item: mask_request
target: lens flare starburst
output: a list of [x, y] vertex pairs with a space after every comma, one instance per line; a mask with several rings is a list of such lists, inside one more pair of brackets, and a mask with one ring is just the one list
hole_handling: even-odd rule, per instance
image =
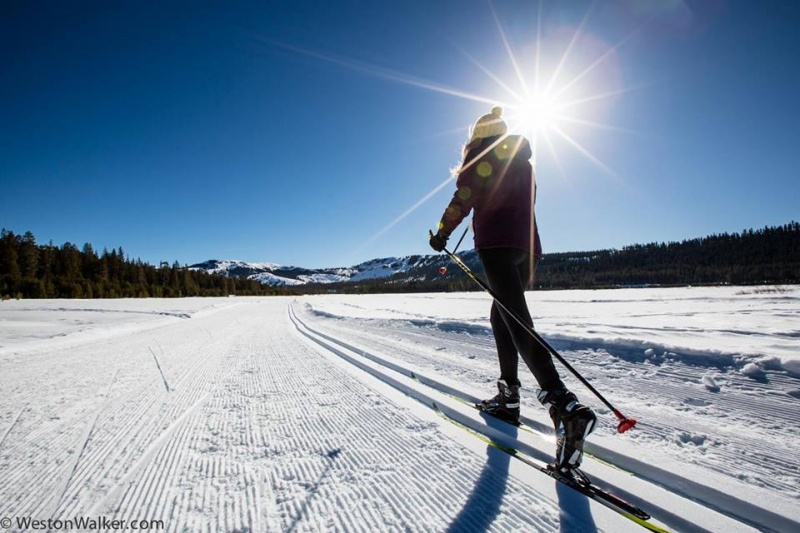
[[[540, 160], [541, 147], [545, 147], [547, 155], [562, 175], [567, 176], [561, 154], [578, 154], [590, 162], [604, 174], [619, 179], [616, 173], [588, 147], [585, 132], [596, 129], [624, 131], [598, 121], [596, 117], [611, 108], [621, 95], [630, 90], [618, 86], [618, 50], [628, 42], [638, 29], [611, 47], [587, 31], [587, 22], [596, 3], [591, 5], [576, 28], [562, 27], [549, 30], [547, 39], [542, 32], [542, 3], [540, 1], [535, 24], [535, 39], [525, 44], [516, 53], [502, 25], [493, 5], [488, 3], [503, 50], [513, 71], [513, 76], [501, 76], [462, 50], [462, 54], [502, 91], [498, 94], [483, 94], [451, 87], [386, 68], [275, 42], [270, 44], [378, 77], [459, 98], [491, 105], [498, 104], [505, 108], [504, 119], [508, 122], [510, 131], [523, 134], [530, 140], [533, 151], [532, 163], [536, 166]], [[360, 246], [355, 252], [362, 250], [410, 215], [442, 189], [454, 178], [450, 175]]]
[[606, 110], [627, 90], [619, 87], [615, 74], [619, 49], [627, 43], [636, 32], [632, 33], [613, 46], [609, 46], [586, 30], [595, 2], [591, 5], [576, 28], [554, 28], [546, 39], [542, 34], [542, 5], [540, 1], [536, 22], [535, 42], [521, 48], [522, 53], [515, 52], [494, 8], [490, 1], [489, 6], [507, 58], [513, 69], [515, 80], [506, 80], [472, 58], [468, 58], [502, 89], [506, 118], [512, 131], [523, 134], [532, 141], [534, 166], [540, 161], [540, 145], [545, 146], [555, 165], [564, 176], [564, 169], [557, 146], [564, 146], [572, 153], [576, 152], [588, 160], [604, 173], [618, 179], [617, 174], [606, 164], [602, 162], [580, 138], [581, 130], [615, 128], [590, 119], [599, 111]]

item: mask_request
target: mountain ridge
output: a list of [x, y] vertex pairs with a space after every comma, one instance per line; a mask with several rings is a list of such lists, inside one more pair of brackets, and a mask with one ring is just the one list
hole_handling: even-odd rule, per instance
[[[450, 262], [446, 255], [417, 255], [376, 258], [348, 267], [309, 268], [265, 262], [251, 262], [236, 260], [226, 260], [212, 259], [188, 266], [190, 270], [202, 271], [212, 274], [219, 274], [229, 277], [254, 280], [267, 285], [278, 287], [285, 287], [312, 284], [326, 284], [356, 282], [391, 278], [403, 274], [409, 278], [418, 277], [427, 278], [431, 269], [436, 270]], [[473, 250], [463, 253], [468, 257], [472, 255], [477, 256]]]
[[[616, 249], [546, 254], [536, 267], [535, 287], [545, 289], [582, 288], [600, 288], [626, 286], [705, 284], [756, 284], [797, 283], [800, 279], [800, 223], [793, 221], [789, 224], [732, 234], [724, 233], [677, 242], [638, 244]], [[188, 267], [240, 279], [255, 280], [274, 287], [315, 286], [323, 290], [340, 286], [344, 290], [396, 290], [403, 285], [409, 290], [464, 290], [471, 285], [462, 284], [463, 273], [452, 262], [446, 254], [434, 254], [373, 259], [348, 268], [307, 269], [299, 267], [287, 267], [270, 263], [253, 263], [213, 260]], [[477, 252], [473, 249], [458, 254], [475, 273], [480, 274], [483, 270]], [[446, 277], [439, 271], [444, 266], [451, 271]]]

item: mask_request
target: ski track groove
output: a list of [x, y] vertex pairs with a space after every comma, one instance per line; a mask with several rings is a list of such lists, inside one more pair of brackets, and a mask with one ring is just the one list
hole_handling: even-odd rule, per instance
[[[80, 491], [82, 486], [101, 472], [100, 477], [114, 479], [122, 475], [118, 470], [123, 461], [120, 460], [128, 446], [134, 442], [144, 431], [143, 426], [152, 421], [145, 414], [156, 411], [160, 404], [155, 398], [151, 397], [142, 400], [130, 415], [123, 418], [123, 422], [115, 433], [102, 444], [88, 453], [83, 467], [75, 478], [73, 497]], [[76, 506], [64, 508], [63, 516], [73, 516]], [[102, 428], [104, 420], [100, 419], [97, 424], [98, 428]], [[117, 409], [123, 412], [122, 405], [118, 405]], [[75, 500], [75, 505], [79, 505], [80, 501]], [[109, 466], [104, 465], [109, 462]]]
[[[46, 460], [44, 464], [45, 468], [33, 475], [27, 472], [24, 464], [12, 471], [10, 475], [3, 477], [8, 491], [0, 492], [0, 500], [10, 507], [6, 509], [21, 509], [28, 514], [37, 514], [41, 516], [49, 516], [52, 511], [48, 512], [47, 508], [53, 498], [58, 487], [58, 481], [63, 475], [61, 465], [65, 464], [69, 465], [71, 457], [70, 448], [64, 448]], [[27, 449], [29, 453], [33, 450], [47, 449], [51, 445], [59, 441], [59, 436], [71, 428], [69, 424], [63, 423], [55, 427], [67, 429], [58, 431], [50, 437], [43, 431], [34, 433], [33, 438], [24, 440], [20, 448]], [[68, 441], [73, 442], [77, 438]]]
[[[179, 470], [185, 461], [186, 450], [191, 447], [190, 442], [197, 438], [197, 434], [191, 430], [197, 425], [198, 415], [193, 413], [187, 420], [181, 421], [179, 426], [172, 432], [178, 436], [168, 440], [165, 446], [157, 452], [151, 464], [145, 468], [143, 476], [136, 483], [137, 489], [132, 492], [126, 491], [119, 508], [119, 513], [130, 518], [142, 518], [142, 510], [145, 514], [144, 518], [153, 518], [166, 515], [166, 503], [175, 499], [166, 497], [167, 488], [175, 483]], [[208, 349], [205, 357], [201, 358], [184, 373], [175, 403], [168, 411], [170, 415], [167, 419], [178, 420], [189, 411], [201, 408], [205, 397], [209, 394], [204, 385], [216, 371], [221, 362], [213, 360]], [[157, 502], [155, 507], [141, 502]], [[182, 406], [189, 404], [188, 410]]]
[[[502, 527], [492, 524], [488, 531], [502, 531], [526, 529], [531, 529], [535, 530], [538, 528], [531, 528], [531, 518], [529, 515], [526, 522], [516, 521], [520, 526], [516, 529], [507, 525]], [[396, 494], [393, 493], [383, 494], [382, 500], [394, 509], [400, 509], [403, 504], [398, 502]], [[503, 504], [503, 517], [512, 520], [522, 518], [522, 513], [514, 508], [508, 508]], [[474, 482], [474, 479], [464, 472], [456, 472], [461, 477], [455, 485], [469, 485]], [[443, 500], [458, 501], [459, 497], [457, 493], [450, 491], [448, 485], [443, 492]], [[471, 515], [469, 519], [473, 530], [481, 530], [486, 529], [486, 524], [477, 522]], [[543, 520], [539, 524], [541, 530], [556, 529], [557, 523]], [[427, 486], [421, 484], [420, 480], [412, 480], [412, 484], [418, 486], [422, 495], [426, 492]], [[414, 501], [414, 506], [424, 506], [424, 503], [420, 501]], [[379, 461], [386, 461], [386, 458], [380, 457]], [[438, 513], [435, 518], [440, 518], [441, 513]], [[419, 531], [426, 531], [422, 527]]]
[[92, 436], [96, 428], [98, 419], [102, 410], [106, 405], [113, 385], [119, 371], [118, 367], [112, 375], [101, 401], [96, 409], [80, 446], [80, 450], [76, 456], [75, 460], [63, 486], [60, 491], [60, 494], [53, 512], [50, 513], [51, 517], [55, 515], [67, 496], [72, 483], [78, 484], [80, 475], [86, 469], [81, 469], [81, 459], [85, 457], [90, 464], [93, 462], [91, 457], [87, 457], [87, 450]]
[[[646, 439], [656, 439], [668, 444], [668, 452], [676, 458], [689, 461], [724, 475], [756, 480], [758, 485], [783, 492], [800, 500], [800, 457], [786, 457], [786, 451], [795, 443], [786, 441], [785, 435], [770, 434], [768, 425], [796, 425], [797, 399], [790, 397], [757, 395], [757, 402], [746, 396], [709, 391], [700, 383], [704, 374], [721, 374], [734, 386], [750, 391], [767, 391], [767, 386], [737, 373], [724, 374], [715, 368], [703, 369], [683, 364], [675, 366], [653, 366], [646, 369], [658, 373], [660, 390], [657, 398], [641, 396], [631, 403], [637, 405], [640, 430], [646, 430]], [[360, 319], [347, 321], [321, 314], [306, 307], [306, 311], [315, 327], [338, 338], [359, 339], [368, 346], [379, 346], [391, 352], [398, 359], [461, 381], [465, 375], [479, 379], [481, 368], [489, 368], [488, 377], [497, 372], [493, 341], [479, 339], [471, 334], [445, 335], [436, 342], [448, 348], [436, 352], [439, 362], [416, 351], [413, 339], [424, 339], [429, 345], [432, 337], [416, 331], [421, 326], [401, 319], [401, 325], [387, 324], [385, 320]], [[679, 416], [680, 409], [705, 409], [734, 413], [741, 412], [755, 414], [765, 435], [756, 451], [735, 433], [749, 427], [738, 423], [734, 428], [710, 430], [707, 423], [698, 422]], [[591, 381], [593, 377], [609, 371], [620, 371], [625, 376], [634, 365], [613, 358], [602, 350], [567, 351], [562, 349], [560, 353]], [[450, 353], [486, 352], [491, 356], [487, 364], [458, 355], [452, 358]], [[676, 418], [663, 418], [662, 403], [676, 406]], [[709, 403], [708, 407], [686, 405], [687, 399], [699, 399]], [[527, 409], [540, 409], [539, 404], [523, 398], [523, 403]], [[777, 374], [777, 383], [792, 383], [792, 378]], [[602, 419], [599, 427], [613, 431], [612, 424]], [[691, 439], [696, 436], [703, 441], [703, 445], [693, 447]], [[714, 460], [707, 460], [704, 456], [709, 447], [715, 456]], [[646, 418], [659, 419], [659, 426], [647, 424]], [[724, 464], [738, 464], [734, 475]], [[783, 457], [781, 468], [776, 470], [776, 457]], [[636, 391], [649, 391], [644, 387], [632, 387]], [[645, 417], [644, 413], [651, 411], [653, 405], [652, 417]], [[442, 368], [443, 355], [449, 366]]]
[[[148, 441], [153, 439], [153, 432], [158, 431], [158, 424], [145, 424], [143, 428], [149, 429], [144, 436], [144, 440]], [[158, 402], [148, 402], [146, 401], [141, 404], [141, 411], [145, 413], [151, 412], [152, 408], [148, 404], [154, 405]], [[126, 433], [130, 434], [131, 425], [127, 424], [121, 424], [121, 433]], [[90, 468], [92, 461], [86, 460], [87, 468], [86, 477], [92, 474]], [[100, 457], [108, 458], [101, 447], [97, 452]], [[113, 440], [108, 443], [108, 446], [118, 446], [118, 444]], [[164, 407], [163, 402], [157, 407], [160, 412]], [[188, 396], [190, 401], [196, 396], [196, 394]], [[133, 419], [137, 418], [137, 414], [134, 411]], [[142, 425], [138, 425], [138, 429], [142, 429]], [[87, 459], [92, 458], [87, 455]], [[148, 428], [147, 426], [154, 426]], [[136, 435], [138, 432], [134, 432]]]
[[[434, 506], [432, 509], [430, 503], [421, 496], [431, 492], [431, 487], [413, 476], [407, 476], [403, 471], [393, 471], [385, 466], [380, 473], [388, 475], [390, 471], [392, 479], [403, 479], [403, 485], [417, 488], [404, 495], [403, 501], [398, 500], [396, 495], [382, 492], [380, 484], [377, 489], [382, 495], [383, 505], [389, 505], [393, 514], [417, 513], [441, 519], [447, 511]], [[373, 450], [377, 455], [377, 460], [386, 465], [391, 465], [395, 454], [403, 454], [403, 447], [391, 440], [379, 450]], [[455, 501], [464, 500], [465, 496], [456, 490], [459, 486], [465, 486], [457, 482], [436, 488], [437, 494], [442, 491], [442, 497]], [[423, 470], [427, 467], [424, 463], [431, 460], [430, 454], [426, 453], [415, 457], [415, 461], [419, 463], [416, 468]], [[378, 426], [382, 426], [385, 414], [375, 421]], [[396, 426], [400, 421], [395, 422], [389, 421], [387, 431], [390, 431], [392, 426]], [[435, 460], [447, 462], [447, 457], [440, 457]], [[391, 527], [391, 524], [383, 523], [387, 527]], [[469, 486], [469, 480], [465, 485]]]
[[6, 439], [13, 429], [21, 417], [23, 412], [24, 412], [24, 408], [18, 411], [16, 416], [13, 419], [11, 423], [5, 431], [3, 435], [0, 439], [0, 450], [2, 450], [4, 444]]

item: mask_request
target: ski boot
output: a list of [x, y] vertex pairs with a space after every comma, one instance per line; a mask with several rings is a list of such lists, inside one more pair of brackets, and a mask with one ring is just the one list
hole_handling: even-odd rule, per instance
[[585, 438], [592, 432], [596, 424], [596, 416], [589, 408], [579, 403], [576, 396], [565, 389], [559, 389], [551, 391], [540, 391], [537, 396], [540, 402], [549, 409], [550, 416], [553, 421], [557, 439], [555, 460], [549, 467], [565, 474], [571, 473], [572, 470], [577, 470], [581, 463]]
[[520, 403], [520, 386], [519, 382], [510, 386], [506, 380], [501, 379], [497, 381], [498, 390], [498, 394], [492, 398], [482, 401], [475, 405], [478, 409], [515, 425], [519, 425]]

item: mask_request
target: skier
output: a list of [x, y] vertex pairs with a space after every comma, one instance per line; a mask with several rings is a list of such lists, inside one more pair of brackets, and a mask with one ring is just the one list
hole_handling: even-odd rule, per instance
[[[430, 247], [439, 252], [443, 251], [450, 235], [474, 208], [473, 230], [475, 246], [483, 265], [488, 284], [502, 303], [525, 320], [528, 325], [534, 325], [523, 293], [533, 280], [535, 261], [541, 258], [541, 246], [534, 216], [535, 192], [535, 176], [530, 161], [532, 153], [529, 141], [520, 135], [508, 135], [501, 107], [494, 107], [489, 114], [481, 116], [471, 128], [470, 139], [463, 149], [463, 160], [457, 174], [457, 188], [438, 226], [438, 232], [430, 238]], [[520, 382], [518, 378], [518, 362], [520, 354], [540, 386], [538, 399], [549, 411], [557, 436], [556, 458], [551, 466], [564, 473], [578, 467], [582, 460], [584, 439], [594, 428], [597, 418], [589, 408], [579, 403], [576, 396], [565, 387], [553, 363], [551, 354], [494, 301], [491, 310], [490, 319], [500, 366], [497, 395], [478, 404], [478, 408], [497, 417], [518, 425], [520, 406]]]

